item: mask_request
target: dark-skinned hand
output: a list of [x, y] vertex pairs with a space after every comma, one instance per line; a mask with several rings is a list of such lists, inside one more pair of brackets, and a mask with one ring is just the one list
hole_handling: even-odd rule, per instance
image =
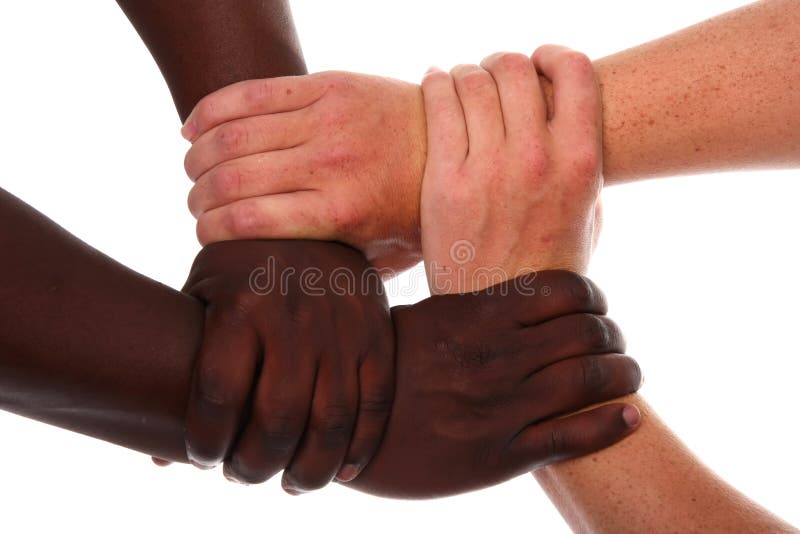
[[[398, 498], [434, 498], [483, 488], [552, 463], [590, 453], [611, 445], [633, 432], [638, 423], [638, 411], [624, 404], [610, 404], [563, 418], [555, 418], [638, 390], [642, 377], [636, 361], [624, 355], [624, 340], [617, 326], [603, 315], [607, 307], [601, 292], [587, 279], [567, 271], [543, 271], [533, 281], [534, 296], [524, 296], [515, 290], [515, 283], [493, 287], [478, 294], [434, 296], [415, 305], [392, 308], [396, 339], [397, 383], [392, 411], [381, 447], [366, 469], [347, 486], [372, 494]], [[501, 287], [509, 289], [503, 297]]]
[[345, 481], [355, 477], [376, 451], [390, 411], [394, 385], [393, 336], [388, 307], [379, 277], [367, 275], [368, 263], [358, 251], [335, 243], [300, 241], [234, 241], [208, 245], [197, 255], [184, 290], [207, 303], [204, 337], [195, 368], [186, 421], [187, 456], [198, 466], [211, 467], [223, 461], [226, 478], [245, 483], [263, 483], [283, 468], [286, 489], [295, 492], [319, 489], [336, 477]]

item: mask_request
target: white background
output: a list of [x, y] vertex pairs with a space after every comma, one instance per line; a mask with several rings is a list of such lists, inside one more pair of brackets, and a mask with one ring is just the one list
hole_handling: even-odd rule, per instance
[[[797, 484], [800, 474], [798, 327], [800, 321], [797, 244], [798, 172], [762, 172], [677, 178], [609, 189], [605, 196], [606, 225], [591, 273], [610, 298], [612, 316], [625, 328], [631, 354], [639, 359], [647, 376], [643, 393], [691, 448], [726, 480], [794, 524], [800, 524]], [[179, 288], [197, 249], [192, 220], [184, 206], [189, 184], [182, 171], [183, 143], [176, 114], [157, 67], [113, 1], [70, 2], [52, 1], [0, 3], [0, 93], [2, 104], [0, 186], [16, 194], [100, 250], [154, 278]], [[429, 502], [395, 502], [368, 497], [335, 486], [297, 499], [283, 495], [277, 479], [256, 488], [228, 484], [218, 472], [201, 472], [185, 466], [157, 469], [145, 456], [7, 414], [0, 414], [0, 532], [84, 531], [103, 532], [183, 531], [344, 532], [564, 532], [566, 527], [529, 475], [480, 493]], [[743, 4], [739, 1], [669, 2], [611, 1], [596, 2], [442, 1], [367, 2], [294, 0], [294, 10], [309, 68], [363, 71], [417, 81], [428, 66], [473, 62], [498, 49], [530, 52], [545, 41], [567, 44], [597, 58], [651, 39]]]

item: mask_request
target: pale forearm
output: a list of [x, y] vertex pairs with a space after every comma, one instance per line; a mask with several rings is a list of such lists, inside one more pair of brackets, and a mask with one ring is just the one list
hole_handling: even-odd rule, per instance
[[751, 168], [800, 167], [800, 7], [796, 0], [765, 0], [714, 18], [668, 36], [594, 62], [602, 91], [604, 108], [604, 172], [606, 183], [610, 184], [661, 176]]
[[538, 470], [534, 475], [572, 529], [578, 532], [797, 532], [793, 528], [747, 498], [718, 477], [688, 450], [638, 394], [625, 398], [639, 407], [643, 417], [640, 428], [623, 442], [592, 455]]
[[[594, 62], [603, 92], [606, 184], [659, 176], [747, 168], [771, 168], [800, 166], [800, 64], [796, 58], [800, 34], [800, 2], [776, 0], [751, 5], [658, 40]], [[786, 525], [723, 482], [687, 450], [637, 395], [630, 399], [643, 410], [642, 428], [623, 443], [601, 453], [540, 471], [535, 475], [574, 530], [580, 531], [708, 531], [765, 532], [792, 531]]]

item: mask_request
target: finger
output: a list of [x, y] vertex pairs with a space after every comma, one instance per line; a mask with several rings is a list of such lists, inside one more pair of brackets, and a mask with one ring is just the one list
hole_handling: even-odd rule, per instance
[[634, 392], [641, 386], [641, 371], [636, 361], [628, 356], [619, 354], [606, 354], [570, 358], [553, 364], [531, 375], [522, 387], [522, 391], [526, 393], [520, 403], [528, 407], [518, 406], [520, 416], [529, 422], [532, 418], [543, 419], [579, 410], [595, 404], [612, 400]]
[[506, 341], [506, 354], [515, 354], [522, 371], [533, 373], [562, 360], [578, 356], [613, 353], [625, 353], [625, 340], [620, 328], [616, 323], [606, 316], [582, 313], [563, 316], [511, 334]]
[[537, 70], [543, 74], [553, 83], [554, 112], [551, 124], [554, 129], [560, 131], [560, 135], [572, 135], [584, 140], [588, 131], [594, 132], [594, 137], [599, 137], [602, 126], [601, 121], [601, 100], [592, 63], [585, 55], [562, 46], [546, 45], [536, 50], [532, 56], [532, 60]]
[[155, 457], [151, 457], [152, 462], [157, 466], [161, 467], [165, 467], [170, 465], [173, 463], [170, 461]]
[[324, 94], [327, 86], [326, 76], [322, 73], [304, 76], [295, 76], [243, 81], [228, 86], [208, 95], [199, 101], [186, 120], [182, 129], [182, 135], [192, 142], [212, 128], [226, 122], [254, 115], [264, 115], [297, 110], [312, 104]]
[[313, 128], [307, 118], [308, 114], [302, 111], [254, 116], [230, 121], [217, 126], [200, 136], [187, 152], [184, 161], [184, 167], [187, 174], [193, 181], [217, 165], [232, 160], [257, 153], [283, 150], [299, 146], [310, 138]]
[[510, 470], [519, 474], [537, 469], [544, 466], [593, 453], [612, 445], [623, 439], [635, 431], [640, 423], [640, 412], [634, 405], [616, 403], [603, 406], [561, 419], [555, 419], [531, 425], [517, 435], [509, 446], [507, 457], [511, 463]]
[[238, 430], [250, 391], [260, 349], [255, 333], [234, 310], [209, 306], [207, 310], [202, 344], [194, 367], [192, 384], [186, 411], [185, 441], [189, 460], [198, 467], [207, 468], [215, 466], [225, 458]]
[[251, 412], [240, 437], [224, 467], [225, 476], [232, 480], [248, 484], [262, 483], [287, 466], [295, 452], [306, 427], [314, 391], [315, 369], [314, 358], [308, 354], [296, 354], [287, 343], [277, 342], [281, 344], [269, 348], [254, 396]]
[[343, 369], [342, 356], [338, 354], [328, 354], [320, 365], [315, 387], [310, 419], [302, 440], [289, 465], [283, 474], [282, 485], [285, 491], [291, 494], [303, 493], [320, 489], [331, 482], [343, 463], [352, 435], [358, 407], [358, 382], [357, 369]]
[[395, 369], [393, 347], [389, 342], [382, 347], [378, 347], [366, 356], [359, 370], [359, 385], [360, 389], [358, 414], [350, 445], [343, 465], [335, 477], [341, 482], [349, 482], [356, 478], [376, 453], [382, 440], [392, 407], [395, 383], [394, 377]]
[[335, 222], [331, 217], [332, 209], [322, 195], [315, 191], [298, 191], [290, 193], [251, 198], [235, 201], [229, 204], [203, 213], [197, 221], [197, 235], [201, 244], [243, 239], [313, 239], [330, 241], [338, 239]]
[[448, 169], [463, 162], [468, 151], [468, 141], [466, 125], [462, 108], [452, 78], [448, 73], [433, 68], [423, 77], [422, 86], [427, 124], [428, 146], [428, 166], [434, 165]]
[[505, 133], [499, 95], [493, 78], [487, 71], [476, 65], [458, 65], [450, 71], [464, 112], [467, 130], [469, 147], [468, 154], [482, 157], [494, 151], [505, 140]]
[[188, 203], [191, 212], [196, 218], [207, 211], [226, 205], [237, 200], [254, 197], [308, 190], [313, 176], [307, 161], [296, 148], [247, 156], [218, 165], [204, 174], [196, 181], [189, 194]]
[[507, 139], [519, 138], [529, 143], [535, 137], [530, 134], [536, 134], [545, 131], [546, 125], [546, 107], [536, 71], [530, 59], [525, 55], [507, 52], [490, 55], [481, 62], [481, 66], [489, 72], [495, 80], [500, 100]]
[[466, 296], [477, 300], [473, 303], [473, 308], [482, 308], [488, 314], [500, 314], [524, 326], [532, 326], [565, 315], [579, 313], [606, 314], [607, 304], [604, 294], [590, 279], [567, 270], [550, 270], [525, 274], [508, 281], [488, 288], [475, 297]]

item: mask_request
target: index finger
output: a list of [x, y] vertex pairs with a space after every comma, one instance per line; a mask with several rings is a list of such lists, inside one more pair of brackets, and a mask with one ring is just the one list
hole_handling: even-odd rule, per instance
[[230, 315], [230, 310], [222, 310], [212, 306], [207, 311], [204, 335], [193, 372], [193, 377], [185, 417], [185, 441], [188, 457], [194, 465], [205, 468], [213, 467], [223, 461], [233, 443], [245, 409], [257, 364], [257, 353], [260, 344], [253, 331], [240, 323], [239, 319]]
[[599, 136], [601, 129], [601, 99], [592, 63], [585, 55], [565, 47], [554, 45], [546, 45], [537, 49], [532, 56], [533, 63], [538, 71], [551, 81], [553, 88], [554, 106], [552, 124], [555, 129], [562, 129], [562, 135], [574, 131], [584, 136], [588, 128]]
[[503, 315], [522, 326], [533, 326], [566, 315], [583, 313], [604, 315], [607, 311], [607, 301], [602, 291], [588, 278], [570, 271], [560, 270], [548, 270], [523, 275], [488, 288], [479, 294], [478, 298], [483, 300], [483, 309], [489, 308], [492, 313]]
[[428, 164], [437, 166], [439, 171], [447, 171], [462, 163], [467, 154], [469, 144], [464, 113], [451, 75], [436, 68], [432, 67], [423, 78], [422, 86], [427, 124], [428, 146]]
[[327, 84], [324, 73], [318, 74], [261, 79], [238, 82], [218, 90], [206, 96], [198, 102], [184, 123], [181, 133], [188, 141], [193, 141], [212, 128], [226, 122], [255, 115], [263, 115], [297, 110], [309, 106], [324, 94]]

